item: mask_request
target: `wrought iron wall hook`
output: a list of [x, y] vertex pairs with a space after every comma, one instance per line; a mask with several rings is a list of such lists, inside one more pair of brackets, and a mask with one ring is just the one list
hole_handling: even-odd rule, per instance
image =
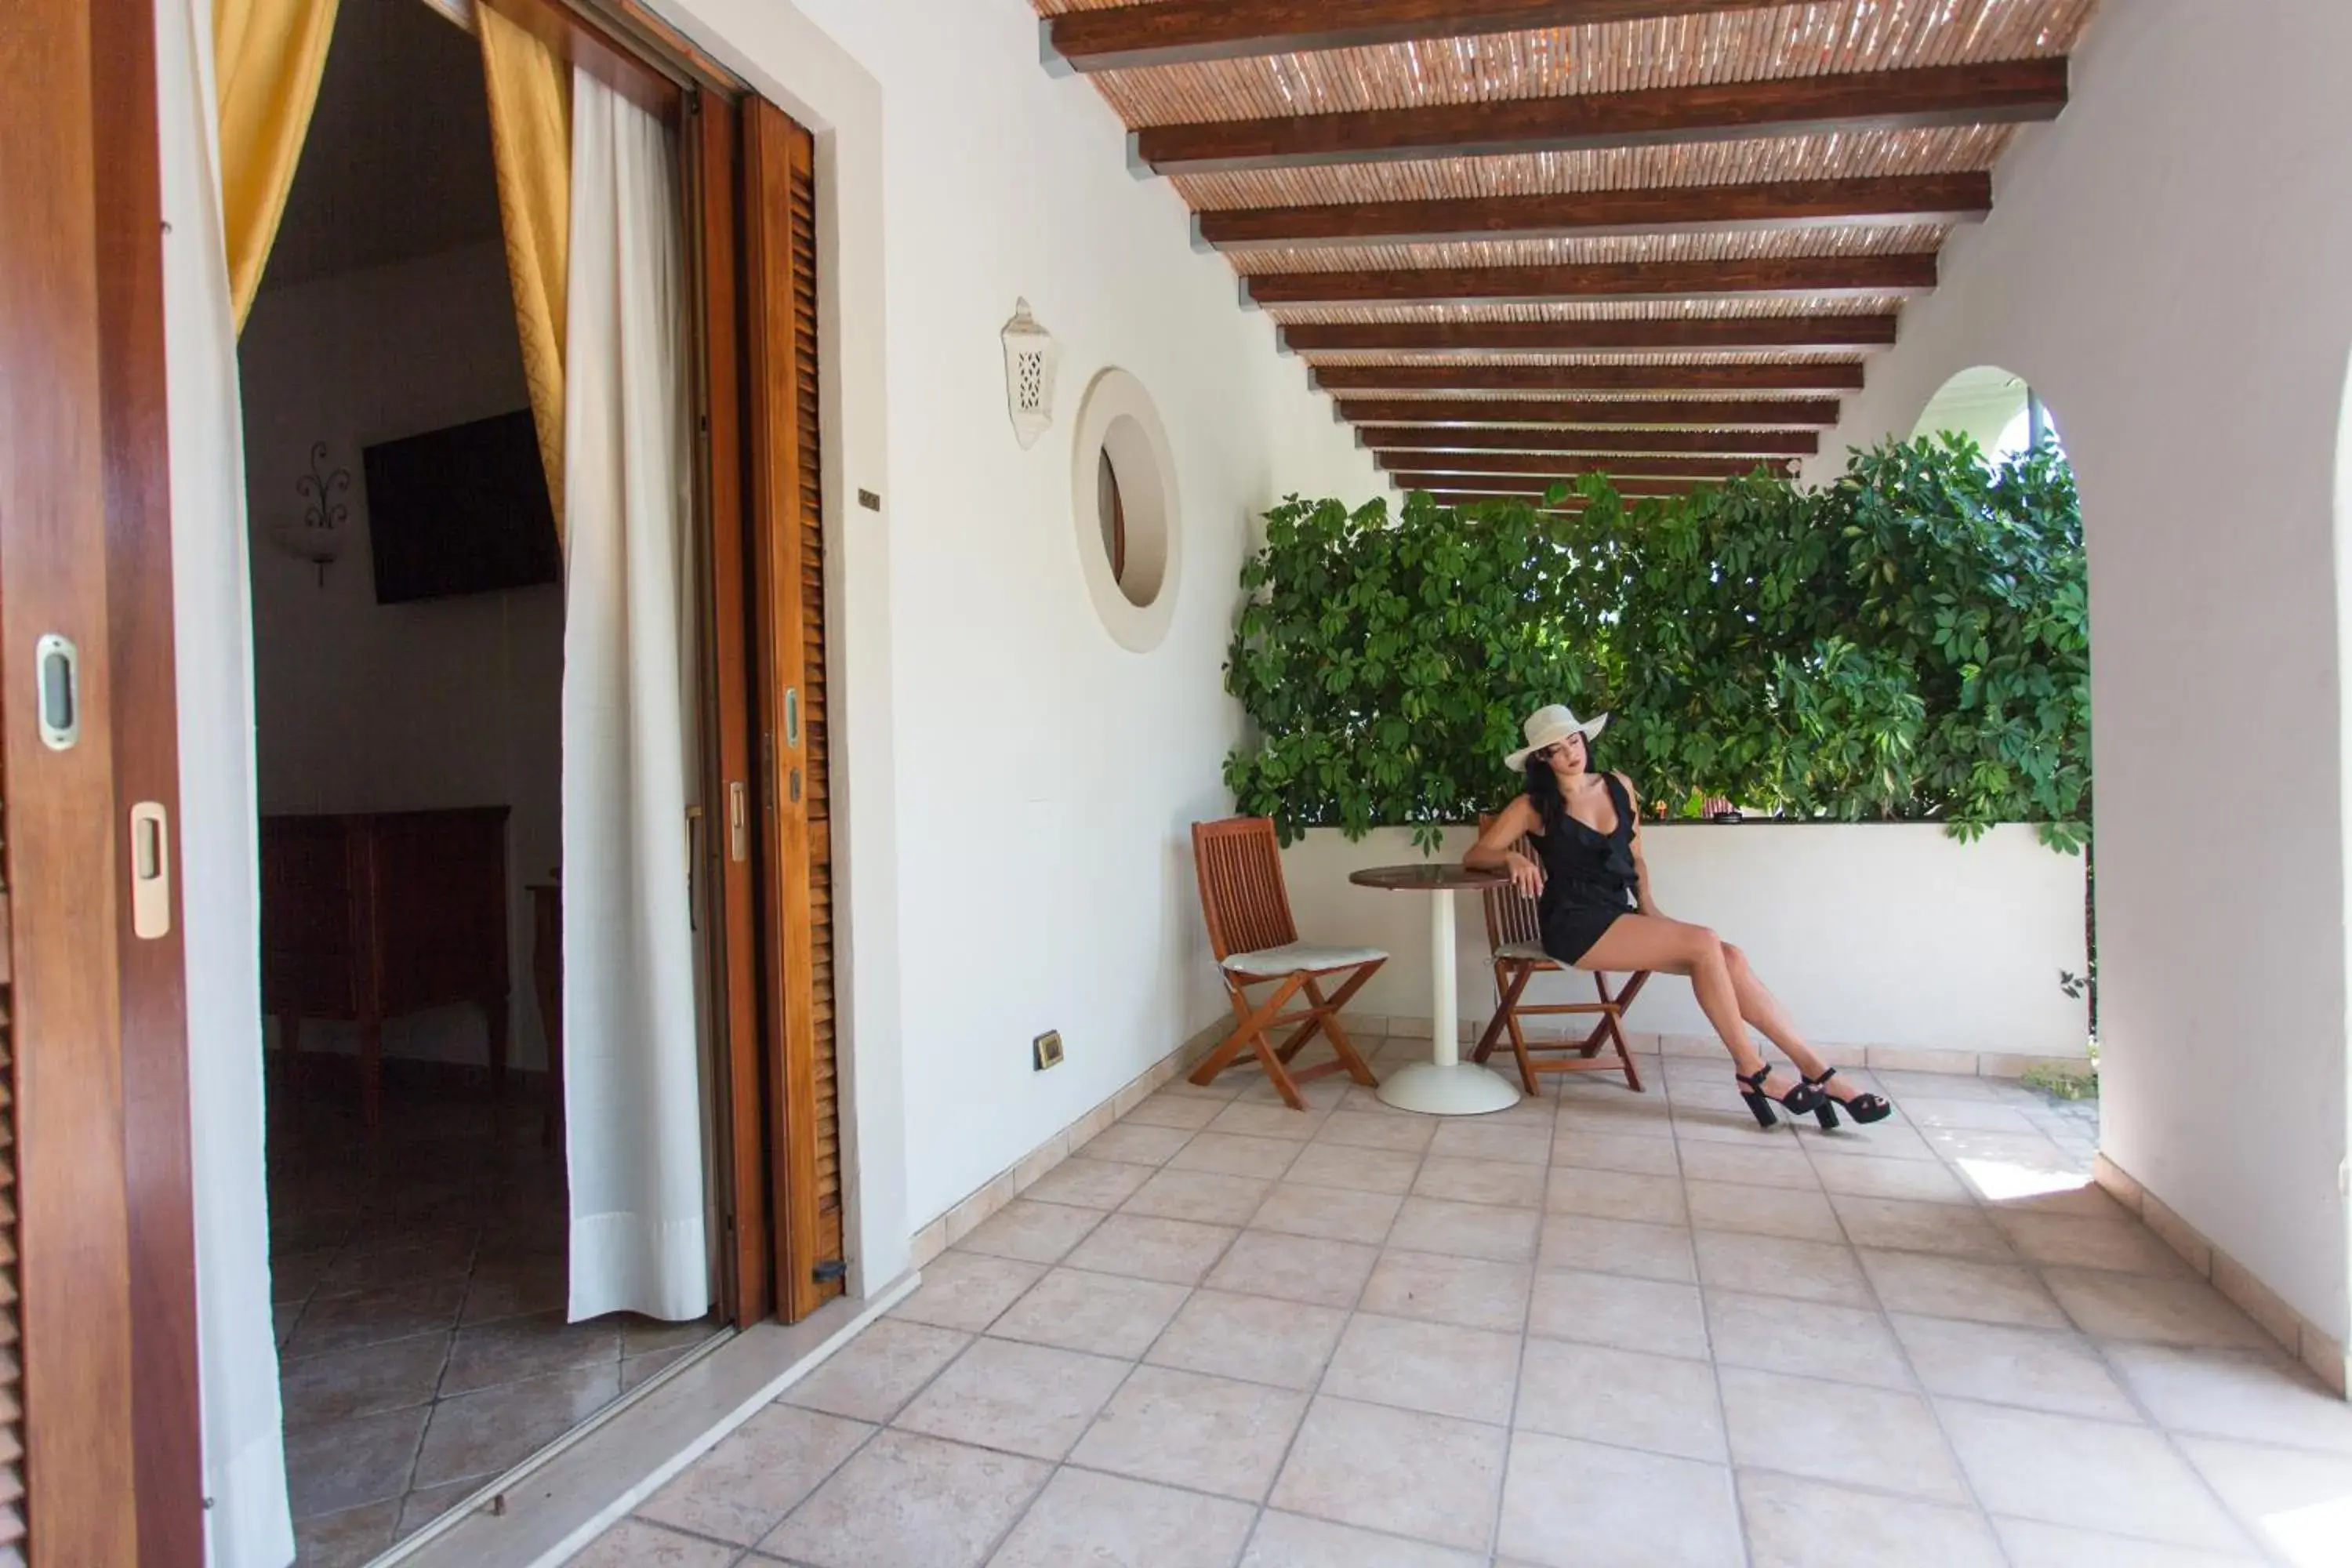
[[290, 552], [316, 566], [320, 584], [323, 587], [327, 567], [339, 558], [342, 542], [339, 531], [349, 516], [348, 505], [338, 498], [349, 491], [352, 479], [348, 468], [328, 469], [324, 466], [330, 449], [324, 440], [313, 444], [310, 455], [310, 471], [297, 478], [295, 489], [304, 501], [299, 530], [281, 531], [281, 542]]

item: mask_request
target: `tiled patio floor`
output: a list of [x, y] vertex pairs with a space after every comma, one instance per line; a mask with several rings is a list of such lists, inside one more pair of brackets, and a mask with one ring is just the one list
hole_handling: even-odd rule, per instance
[[[1718, 1060], [1666, 1058], [1644, 1096], [1594, 1078], [1492, 1118], [1444, 1122], [1389, 1111], [1367, 1093], [1325, 1079], [1306, 1115], [1283, 1110], [1251, 1077], [1161, 1091], [927, 1268], [922, 1289], [574, 1560], [599, 1568], [787, 1563], [838, 1568], [1125, 1564], [1139, 1568], [1466, 1568], [1470, 1565], [2126, 1565], [2147, 1568], [2271, 1560], [2344, 1563], [2352, 1544], [2352, 1409], [2329, 1396], [2154, 1236], [2088, 1182], [2091, 1115], [1998, 1080], [1879, 1074], [1904, 1114], [1869, 1130], [1756, 1130]], [[1408, 1060], [1427, 1043], [1395, 1041], [1376, 1060]]]
[[666, 1324], [622, 1313], [580, 1324], [565, 1323], [567, 1214], [562, 1150], [541, 1146], [539, 1116], [524, 1095], [501, 1127], [488, 1095], [387, 1088], [383, 1133], [372, 1140], [355, 1117], [354, 1094], [309, 1081], [292, 1096], [273, 1081], [269, 1154], [272, 1268], [288, 1471], [300, 1568], [363, 1563], [715, 1334], [712, 1323]]

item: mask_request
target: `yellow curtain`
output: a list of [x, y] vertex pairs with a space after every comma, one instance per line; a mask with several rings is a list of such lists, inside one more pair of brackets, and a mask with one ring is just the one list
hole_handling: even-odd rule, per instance
[[497, 9], [478, 3], [474, 8], [483, 58], [507, 257], [529, 391], [546, 478], [561, 537], [563, 519], [564, 366], [570, 223], [571, 86], [569, 68], [541, 39]]
[[214, 0], [213, 26], [218, 102], [224, 223], [236, 328], [242, 331], [280, 221], [314, 107], [337, 13], [337, 0]]

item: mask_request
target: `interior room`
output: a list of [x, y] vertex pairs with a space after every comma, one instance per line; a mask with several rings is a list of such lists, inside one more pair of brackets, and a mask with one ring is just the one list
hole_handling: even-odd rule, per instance
[[710, 1340], [715, 1322], [604, 1311], [572, 1322], [570, 1188], [560, 1066], [566, 590], [507, 267], [478, 40], [422, 0], [345, 0], [289, 205], [239, 345], [249, 515], [268, 1072], [271, 1267], [290, 1493], [304, 1563], [364, 1560]]

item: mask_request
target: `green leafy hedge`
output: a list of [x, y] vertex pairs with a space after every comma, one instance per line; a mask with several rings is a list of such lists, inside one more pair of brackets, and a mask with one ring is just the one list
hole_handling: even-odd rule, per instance
[[1286, 840], [1310, 826], [1412, 826], [1423, 841], [1509, 798], [1518, 784], [1500, 765], [1527, 711], [1548, 701], [1615, 715], [1597, 756], [1685, 816], [1715, 795], [1800, 819], [1937, 819], [1965, 838], [1999, 821], [2033, 821], [2053, 847], [2079, 848], [2090, 813], [2087, 596], [2079, 510], [2071, 472], [2053, 446], [1992, 466], [1968, 438], [1950, 436], [1856, 453], [1838, 483], [1811, 490], [1760, 474], [1672, 500], [1627, 502], [1598, 476], [1580, 481], [1588, 505], [1572, 516], [1504, 500], [1456, 511], [1413, 494], [1402, 510], [1290, 498], [1266, 515], [1266, 546], [1247, 562], [1226, 682], [1252, 719], [1255, 737], [1228, 758], [1225, 776], [1243, 811], [1275, 816]]

